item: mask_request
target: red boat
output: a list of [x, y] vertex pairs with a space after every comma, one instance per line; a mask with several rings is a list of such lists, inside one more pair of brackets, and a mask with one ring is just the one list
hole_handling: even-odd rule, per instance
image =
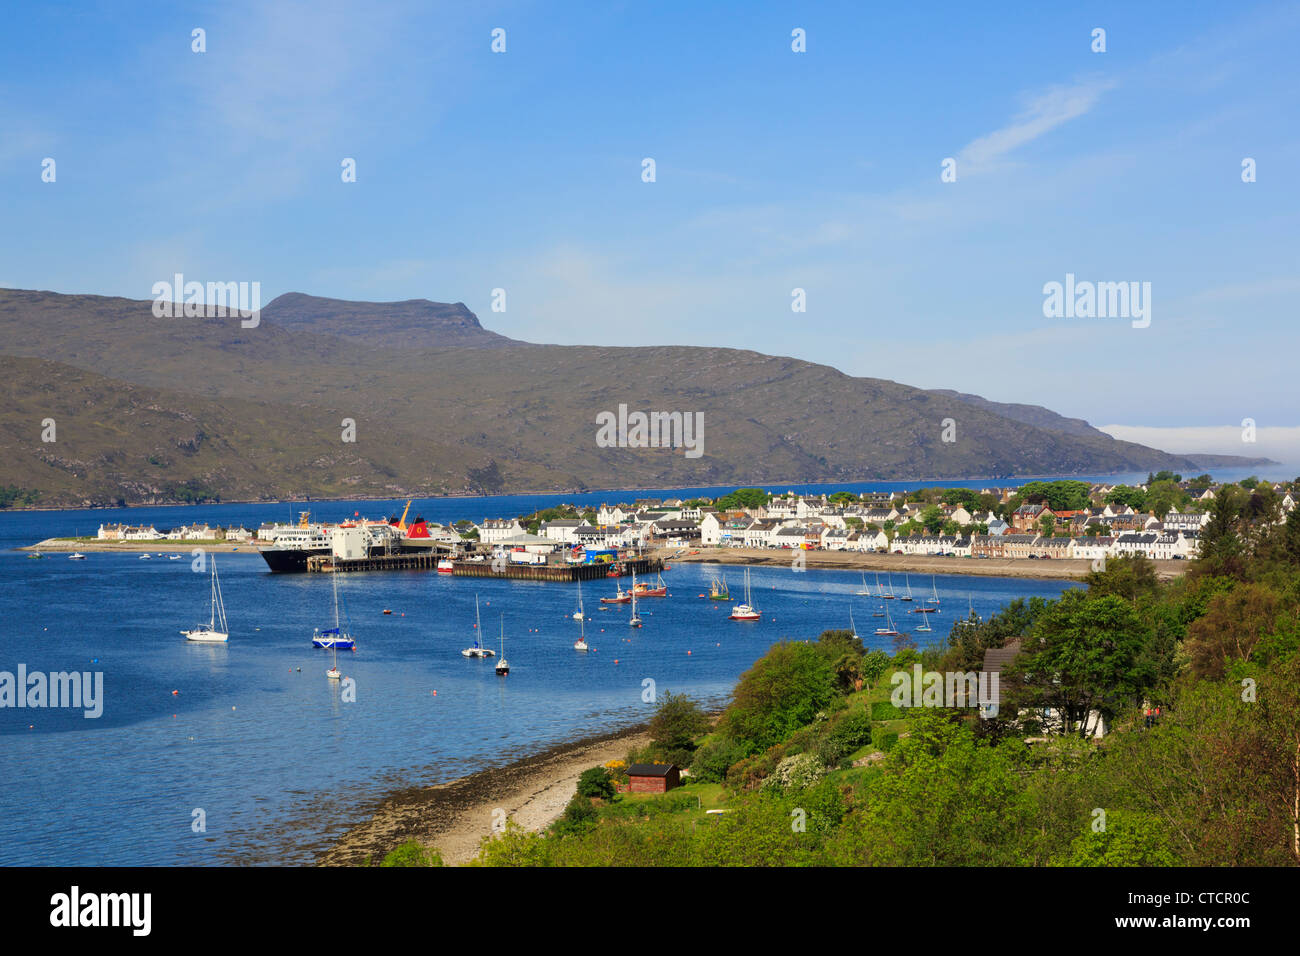
[[632, 596], [631, 592], [624, 591], [618, 587], [615, 598], [601, 598], [600, 602], [604, 604], [617, 604], [628, 603], [632, 600]]
[[656, 586], [652, 587], [647, 584], [636, 585], [635, 592], [638, 597], [666, 597], [667, 593], [667, 588], [663, 581], [660, 575]]

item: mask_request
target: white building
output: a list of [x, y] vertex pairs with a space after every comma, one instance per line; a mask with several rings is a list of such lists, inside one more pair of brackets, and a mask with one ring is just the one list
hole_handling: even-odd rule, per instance
[[525, 529], [517, 519], [486, 519], [479, 527], [479, 540], [484, 543], [497, 543], [507, 538], [526, 533]]

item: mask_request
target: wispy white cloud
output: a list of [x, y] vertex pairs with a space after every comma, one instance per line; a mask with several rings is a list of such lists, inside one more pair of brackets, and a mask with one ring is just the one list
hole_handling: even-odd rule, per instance
[[1024, 109], [1006, 125], [974, 140], [960, 151], [957, 158], [960, 175], [983, 172], [993, 167], [1015, 150], [1092, 110], [1103, 93], [1116, 86], [1116, 81], [1091, 79], [1068, 86], [1056, 86], [1031, 98]]

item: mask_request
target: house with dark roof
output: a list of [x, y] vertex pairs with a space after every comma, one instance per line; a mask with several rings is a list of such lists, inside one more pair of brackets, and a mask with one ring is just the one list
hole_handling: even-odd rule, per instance
[[680, 785], [680, 771], [675, 764], [631, 764], [626, 771], [629, 781], [627, 792], [634, 793], [664, 793]]

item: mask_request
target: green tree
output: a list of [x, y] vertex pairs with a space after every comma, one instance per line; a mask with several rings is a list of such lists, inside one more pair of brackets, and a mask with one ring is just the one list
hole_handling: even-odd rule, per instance
[[1245, 547], [1240, 528], [1240, 515], [1236, 497], [1225, 487], [1213, 500], [1210, 511], [1210, 518], [1201, 531], [1198, 555], [1196, 563], [1198, 572], [1207, 574], [1240, 576], [1245, 556]]
[[1182, 861], [1174, 848], [1172, 838], [1164, 821], [1157, 816], [1137, 811], [1117, 809], [1108, 812], [1104, 819], [1104, 829], [1095, 830], [1090, 827], [1088, 832], [1075, 839], [1067, 864], [1071, 866], [1107, 867], [1133, 867], [1178, 866]]
[[721, 497], [717, 500], [716, 505], [720, 510], [726, 510], [746, 508], [756, 508], [766, 505], [771, 497], [764, 490], [757, 488], [741, 488]]
[[936, 505], [930, 505], [923, 509], [919, 517], [919, 522], [926, 530], [932, 534], [937, 534], [941, 529], [946, 519], [941, 509]]
[[[1284, 606], [1281, 596], [1267, 585], [1259, 583], [1241, 583], [1228, 591], [1215, 594], [1210, 600], [1206, 612], [1188, 626], [1185, 648], [1190, 656], [1193, 670], [1199, 676], [1221, 679], [1232, 661], [1249, 662], [1258, 643], [1285, 625], [1281, 617]], [[1292, 607], [1290, 613], [1293, 623], [1295, 614]]]
[[751, 751], [764, 749], [783, 740], [796, 730], [808, 724], [835, 696], [835, 678], [832, 667], [823, 654], [806, 642], [782, 642], [775, 645], [740, 677], [731, 703], [722, 716], [719, 727], [722, 732], [748, 747]]
[[860, 671], [868, 687], [874, 687], [890, 666], [889, 656], [879, 649], [875, 649], [865, 654], [859, 666]]
[[1148, 486], [1145, 508], [1161, 520], [1173, 509], [1186, 507], [1191, 501], [1190, 496], [1171, 480], [1157, 480]]
[[709, 719], [696, 701], [684, 695], [666, 692], [659, 698], [654, 715], [648, 725], [653, 748], [662, 760], [685, 767], [691, 764], [695, 747], [694, 739], [709, 730]]
[[1150, 629], [1130, 603], [1112, 595], [1096, 597], [1074, 589], [1048, 605], [1022, 644], [1022, 651], [1003, 677], [1003, 697], [1009, 697], [1015, 706], [1052, 707], [1064, 720], [1063, 732], [1088, 737], [1098, 728], [1090, 716], [1093, 710], [1108, 719], [1137, 700], [1154, 682], [1155, 675], [1142, 663]]
[[1136, 511], [1141, 511], [1145, 508], [1147, 499], [1147, 492], [1143, 489], [1124, 485], [1120, 485], [1113, 488], [1104, 498], [1105, 502], [1109, 504], [1132, 508]]
[[1104, 570], [1089, 572], [1085, 579], [1090, 593], [1095, 596], [1114, 595], [1121, 597], [1133, 604], [1154, 602], [1160, 590], [1160, 582], [1153, 562], [1141, 554], [1119, 556], [1107, 559]]

